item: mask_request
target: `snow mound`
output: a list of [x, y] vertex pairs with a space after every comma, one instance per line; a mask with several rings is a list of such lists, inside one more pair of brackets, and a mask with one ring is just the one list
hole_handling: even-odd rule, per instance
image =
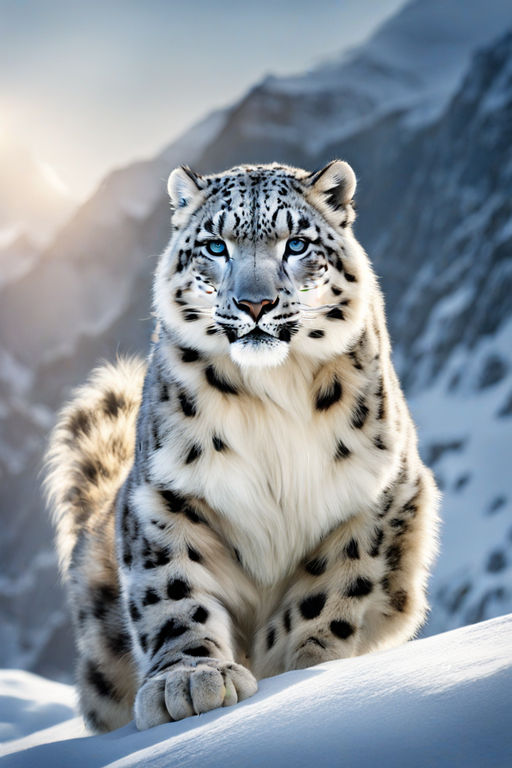
[[[363, 768], [376, 765], [423, 768], [450, 766], [505, 768], [511, 765], [512, 743], [509, 719], [512, 706], [512, 615], [407, 644], [397, 649], [329, 663], [262, 681], [257, 696], [232, 707], [138, 733], [133, 723], [106, 736], [80, 737], [79, 718], [4, 744], [2, 766], [68, 766], [88, 768], [142, 766], [146, 768], [240, 766], [244, 768], [267, 766], [338, 766]], [[59, 702], [66, 718], [72, 689], [66, 686], [57, 686], [23, 672], [0, 673], [1, 715], [15, 714], [17, 733], [44, 727], [54, 718]], [[31, 697], [38, 712], [37, 718], [28, 705]], [[43, 705], [45, 689], [47, 706]]]
[[12, 741], [54, 725], [68, 719], [75, 717], [75, 692], [72, 686], [61, 684], [24, 671], [12, 670], [3, 670], [0, 674], [0, 741]]

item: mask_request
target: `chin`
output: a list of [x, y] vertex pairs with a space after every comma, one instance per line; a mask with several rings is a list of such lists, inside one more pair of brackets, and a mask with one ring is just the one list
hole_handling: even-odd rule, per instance
[[273, 367], [281, 365], [286, 360], [289, 350], [289, 343], [281, 341], [267, 334], [260, 333], [256, 335], [250, 334], [238, 340], [230, 345], [230, 354], [233, 361], [243, 368], [252, 367]]

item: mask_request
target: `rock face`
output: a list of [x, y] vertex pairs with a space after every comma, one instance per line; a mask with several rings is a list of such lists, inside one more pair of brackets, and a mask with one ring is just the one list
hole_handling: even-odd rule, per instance
[[[489, 49], [477, 55], [465, 80], [437, 125], [423, 132], [416, 144], [414, 170], [403, 192], [402, 215], [394, 221], [380, 250], [380, 258], [393, 247], [403, 254], [412, 254], [407, 263], [410, 270], [399, 310], [393, 313], [393, 326], [408, 359], [407, 384], [429, 384], [444, 366], [457, 344], [472, 350], [483, 337], [494, 335], [510, 315], [512, 308], [512, 195], [511, 141], [512, 137], [512, 35], [508, 34]], [[483, 388], [498, 383], [507, 373], [505, 362], [495, 355], [487, 360], [479, 384]], [[424, 200], [425, 206], [420, 216], [417, 209], [417, 200]]]
[[51, 246], [15, 279], [0, 288], [0, 465], [3, 536], [0, 546], [0, 641], [4, 665], [23, 666], [55, 677], [70, 671], [72, 654], [68, 624], [58, 580], [49, 524], [42, 504], [38, 477], [45, 438], [57, 408], [100, 358], [113, 359], [117, 353], [145, 352], [151, 329], [150, 283], [155, 261], [169, 237], [169, 208], [164, 185], [170, 168], [185, 161], [204, 173], [242, 162], [284, 161], [314, 169], [336, 156], [347, 158], [359, 176], [357, 234], [370, 253], [385, 293], [396, 361], [419, 424], [424, 456], [431, 461], [445, 490], [442, 548], [432, 587], [432, 618], [426, 632], [442, 630], [511, 610], [512, 529], [508, 523], [512, 494], [506, 446], [510, 442], [512, 406], [512, 215], [512, 34], [497, 38], [509, 20], [502, 2], [423, 0], [410, 4], [351, 56], [295, 78], [268, 78], [230, 109], [211, 115], [154, 159], [111, 174], [59, 234]]

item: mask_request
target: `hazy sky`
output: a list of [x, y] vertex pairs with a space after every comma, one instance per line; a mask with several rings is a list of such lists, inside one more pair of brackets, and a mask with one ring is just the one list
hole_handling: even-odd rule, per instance
[[56, 172], [74, 197], [81, 198], [89, 193], [107, 170], [139, 157], [151, 156], [191, 124], [213, 108], [231, 103], [266, 74], [289, 74], [303, 71], [363, 40], [405, 0], [261, 0], [245, 3], [240, 0], [70, 0], [0, 0], [0, 141], [13, 136]]

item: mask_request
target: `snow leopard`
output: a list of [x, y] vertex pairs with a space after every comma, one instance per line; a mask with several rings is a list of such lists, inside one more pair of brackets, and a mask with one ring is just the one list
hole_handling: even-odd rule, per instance
[[61, 571], [67, 587], [77, 648], [77, 680], [81, 711], [90, 729], [109, 732], [133, 719], [140, 730], [238, 703], [257, 692], [257, 679], [394, 646], [412, 638], [426, 619], [428, 574], [436, 551], [439, 496], [432, 473], [419, 457], [416, 431], [392, 363], [382, 295], [369, 259], [353, 233], [356, 176], [347, 162], [336, 160], [313, 172], [279, 164], [241, 166], [204, 176], [183, 165], [174, 170], [167, 181], [172, 211], [170, 241], [156, 268], [153, 295], [155, 326], [147, 360], [126, 358], [97, 369], [62, 411], [50, 440], [46, 485], [56, 529]]

